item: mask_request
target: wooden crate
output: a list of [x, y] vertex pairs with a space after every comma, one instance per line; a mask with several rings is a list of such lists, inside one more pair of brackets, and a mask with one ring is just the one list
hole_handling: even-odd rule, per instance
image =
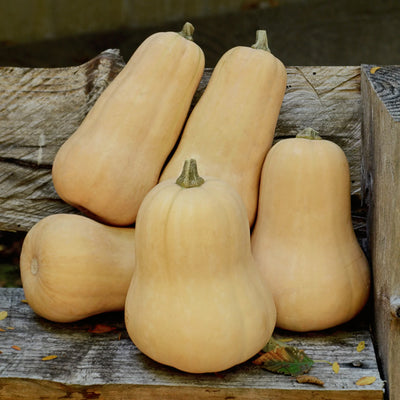
[[[125, 331], [122, 313], [105, 314], [72, 324], [52, 323], [36, 316], [23, 300], [23, 289], [0, 289], [0, 310], [8, 311], [8, 317], [0, 322], [0, 385], [0, 399], [70, 398], [83, 399], [193, 399], [382, 399], [385, 394], [391, 399], [400, 398], [400, 381], [397, 377], [400, 354], [396, 349], [399, 333], [399, 275], [396, 271], [399, 250], [396, 244], [399, 215], [399, 187], [396, 174], [400, 169], [396, 156], [399, 149], [398, 101], [399, 69], [395, 67], [383, 67], [374, 73], [370, 66], [341, 67], [288, 67], [288, 84], [276, 131], [276, 139], [295, 135], [302, 128], [312, 126], [325, 138], [335, 141], [344, 149], [351, 166], [354, 226], [361, 244], [370, 256], [374, 277], [374, 290], [370, 304], [359, 317], [347, 324], [326, 331], [300, 334], [276, 330], [274, 336], [293, 339], [292, 344], [306, 351], [313, 359], [327, 361], [314, 364], [310, 373], [324, 380], [324, 387], [297, 383], [294, 379], [265, 371], [249, 362], [242, 364], [222, 373], [198, 375], [186, 374], [153, 362], [136, 349]], [[52, 162], [57, 149], [75, 130], [103, 90], [125, 64], [116, 50], [108, 50], [84, 65], [58, 69], [26, 68], [0, 68], [0, 230], [26, 231], [45, 216], [61, 212], [78, 213], [74, 209], [60, 200], [54, 190], [51, 179]], [[194, 104], [203, 92], [212, 71], [206, 70], [195, 97]], [[98, 322], [115, 328], [112, 332], [97, 334], [91, 330]], [[354, 383], [363, 376], [375, 376], [377, 381], [367, 386], [359, 386]], [[339, 373], [334, 372], [330, 363], [337, 361], [341, 367]], [[42, 361], [43, 357], [52, 354], [59, 356], [54, 360]], [[366, 342], [365, 350], [357, 352], [357, 343]]]

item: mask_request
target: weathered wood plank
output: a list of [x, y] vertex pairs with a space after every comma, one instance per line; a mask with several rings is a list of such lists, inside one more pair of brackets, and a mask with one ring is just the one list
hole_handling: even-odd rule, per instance
[[369, 250], [374, 278], [375, 332], [378, 344], [378, 353], [382, 362], [384, 374], [388, 382], [388, 390], [390, 399], [400, 399], [400, 307], [400, 271], [399, 267], [400, 253], [399, 241], [400, 237], [400, 131], [400, 66], [388, 66], [380, 68], [375, 73], [371, 73], [372, 65], [365, 65], [362, 69], [362, 100], [364, 113], [363, 122], [363, 161], [362, 165], [363, 177], [363, 189], [364, 199], [368, 207], [368, 228], [367, 233]]
[[0, 68], [0, 229], [26, 231], [36, 222], [47, 215], [62, 212], [76, 212], [73, 208], [61, 201], [55, 192], [52, 184], [51, 173], [52, 162], [59, 147], [77, 128], [102, 91], [118, 73], [124, 64], [118, 50], [108, 50], [81, 66], [62, 68]]
[[344, 150], [349, 161], [351, 169], [352, 189], [353, 194], [359, 193], [361, 182], [360, 165], [361, 155], [360, 151], [361, 125], [360, 68], [348, 66], [342, 67], [287, 67], [288, 78], [287, 87], [276, 130], [276, 138], [296, 135], [300, 129], [310, 126], [317, 130], [323, 138], [334, 141]]
[[[0, 68], [0, 230], [28, 231], [37, 221], [48, 215], [61, 212], [78, 212], [59, 199], [52, 184], [51, 175], [52, 162], [59, 147], [73, 133], [102, 91], [122, 68], [124, 64], [117, 51], [108, 50], [92, 60], [80, 66], [64, 68]], [[360, 108], [359, 67], [288, 67], [288, 85], [276, 131], [276, 139], [292, 135], [304, 127], [311, 126], [320, 131], [321, 135], [337, 142], [344, 150], [350, 161], [352, 180], [352, 193], [358, 195], [360, 188]], [[212, 70], [207, 68], [193, 103], [198, 100], [208, 81]]]
[[[22, 303], [23, 289], [0, 289], [0, 310], [8, 311], [8, 317], [0, 322], [1, 332], [0, 351], [0, 398], [5, 400], [74, 398], [79, 399], [99, 398], [104, 399], [128, 398], [141, 400], [158, 398], [169, 399], [272, 399], [276, 400], [331, 399], [383, 399], [383, 383], [379, 376], [372, 340], [364, 319], [320, 333], [298, 334], [276, 330], [275, 338], [292, 338], [291, 344], [302, 349], [315, 360], [338, 361], [341, 367], [338, 374], [334, 373], [330, 364], [323, 362], [314, 364], [310, 372], [325, 382], [324, 387], [297, 383], [293, 378], [268, 372], [255, 365], [250, 361], [218, 374], [187, 374], [154, 362], [138, 351], [129, 338], [125, 329], [122, 312], [102, 315], [68, 325], [49, 322], [35, 315], [28, 304]], [[98, 335], [88, 331], [98, 323], [116, 327], [115, 331]], [[374, 376], [378, 379], [371, 386], [358, 386], [354, 383], [363, 376]], [[59, 358], [49, 361], [42, 361], [43, 357], [54, 353]], [[357, 352], [356, 346], [361, 341], [365, 341], [365, 351]], [[10, 346], [20, 346], [20, 352]]]

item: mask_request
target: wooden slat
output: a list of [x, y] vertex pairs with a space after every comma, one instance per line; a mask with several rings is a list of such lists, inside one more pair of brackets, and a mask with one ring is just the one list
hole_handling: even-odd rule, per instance
[[118, 50], [107, 50], [85, 64], [76, 67], [58, 68], [0, 68], [0, 230], [27, 231], [35, 223], [46, 215], [63, 212], [75, 212], [73, 208], [61, 201], [57, 195], [52, 184], [51, 171], [53, 159], [59, 147], [77, 128], [100, 94], [121, 69], [124, 64]]
[[390, 399], [400, 399], [400, 270], [399, 266], [400, 254], [400, 137], [400, 66], [385, 66], [375, 71], [371, 65], [365, 65], [362, 69], [362, 96], [364, 113], [363, 122], [363, 160], [362, 169], [364, 177], [363, 194], [369, 210], [368, 217], [368, 241], [374, 278], [375, 332], [378, 344], [378, 354], [382, 361], [384, 374], [387, 379]]
[[[138, 351], [129, 338], [125, 329], [122, 313], [105, 314], [71, 324], [59, 324], [50, 322], [36, 316], [28, 305], [22, 302], [23, 289], [0, 289], [0, 311], [8, 311], [8, 317], [0, 322], [0, 328], [5, 329], [0, 334], [0, 399], [5, 400], [16, 400], [40, 398], [53, 399], [67, 398], [86, 399], [100, 398], [105, 399], [127, 398], [132, 399], [225, 399], [229, 398], [242, 399], [301, 400], [305, 399], [346, 400], [360, 399], [361, 400], [383, 399], [383, 383], [379, 376], [372, 340], [363, 318], [352, 323], [320, 333], [296, 334], [277, 330], [273, 335], [277, 338], [292, 338], [290, 344], [303, 349], [312, 359], [326, 361], [315, 363], [309, 373], [325, 381], [324, 387], [297, 383], [294, 378], [265, 371], [250, 361], [218, 374], [187, 374], [154, 362]], [[109, 333], [97, 334], [88, 332], [99, 322], [117, 328]], [[358, 386], [354, 383], [363, 376], [376, 376], [376, 381], [370, 386]], [[329, 362], [337, 361], [341, 367], [339, 373], [334, 373]], [[357, 343], [365, 341], [365, 350], [357, 352]], [[43, 357], [54, 354], [59, 357], [50, 361], [42, 361]], [[19, 346], [21, 350], [15, 350], [10, 346]]]
[[[64, 68], [16, 68], [0, 67], [0, 230], [28, 231], [34, 224], [47, 215], [64, 212], [78, 212], [59, 199], [52, 184], [51, 173], [52, 162], [59, 147], [76, 129], [103, 90], [125, 64], [116, 50], [108, 50], [81, 66]], [[276, 132], [277, 139], [293, 135], [306, 126], [311, 126], [320, 131], [321, 135], [340, 144], [350, 160], [352, 180], [352, 194], [360, 192], [360, 67], [288, 67], [288, 85]], [[194, 99], [193, 106], [201, 95], [213, 70], [207, 69]]]

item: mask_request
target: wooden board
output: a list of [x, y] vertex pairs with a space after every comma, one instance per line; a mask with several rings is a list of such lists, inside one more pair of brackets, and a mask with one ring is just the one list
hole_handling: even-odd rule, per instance
[[363, 194], [369, 210], [368, 215], [368, 251], [370, 255], [374, 278], [375, 334], [379, 344], [378, 353], [383, 366], [384, 376], [388, 381], [389, 399], [400, 399], [400, 270], [399, 266], [400, 254], [400, 141], [400, 66], [387, 66], [374, 70], [375, 66], [365, 65], [362, 69], [362, 84], [364, 117], [363, 122], [363, 157], [362, 170], [364, 175]]
[[[117, 50], [107, 50], [88, 62], [77, 67], [59, 68], [16, 68], [0, 67], [0, 230], [28, 231], [36, 222], [48, 215], [64, 212], [77, 213], [75, 209], [61, 201], [52, 186], [51, 170], [54, 157], [59, 147], [77, 128], [100, 94], [122, 68], [124, 63]], [[338, 143], [346, 153], [351, 167], [352, 193], [356, 195], [360, 194], [360, 142], [361, 122], [360, 67], [287, 67], [288, 79], [287, 88], [276, 131], [276, 139], [294, 135], [305, 127], [310, 126], [319, 131], [322, 136]], [[207, 84], [212, 70], [207, 68], [193, 102], [194, 106]]]
[[[273, 335], [277, 338], [291, 338], [290, 344], [303, 349], [309, 357], [323, 362], [316, 362], [309, 373], [325, 381], [324, 387], [297, 383], [294, 378], [265, 371], [250, 361], [218, 374], [187, 374], [154, 362], [138, 351], [129, 338], [124, 326], [122, 313], [103, 314], [80, 322], [65, 324], [52, 323], [36, 316], [23, 300], [23, 289], [0, 289], [0, 311], [7, 311], [9, 316], [0, 322], [0, 352], [0, 400], [31, 400], [35, 398], [56, 399], [66, 398], [83, 399], [192, 399], [240, 399], [303, 400], [358, 399], [363, 400], [382, 399], [384, 391], [377, 366], [372, 342], [368, 327], [362, 317], [350, 324], [319, 333], [297, 334], [277, 330]], [[114, 327], [114, 331], [98, 334], [89, 331], [99, 323]], [[376, 376], [376, 381], [368, 386], [358, 386], [354, 383], [363, 376]], [[339, 362], [340, 369], [337, 374], [327, 362]], [[365, 350], [357, 352], [357, 344], [365, 340]], [[58, 358], [48, 361], [42, 361], [43, 357], [55, 354]], [[11, 346], [19, 346], [21, 350], [15, 350]]]

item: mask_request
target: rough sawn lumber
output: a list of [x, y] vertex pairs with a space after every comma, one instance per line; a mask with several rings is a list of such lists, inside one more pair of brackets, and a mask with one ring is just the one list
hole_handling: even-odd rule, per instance
[[[139, 352], [127, 335], [123, 320], [123, 313], [104, 314], [75, 323], [65, 324], [53, 323], [36, 316], [28, 304], [22, 302], [24, 296], [22, 288], [0, 289], [0, 310], [8, 312], [8, 317], [0, 322], [1, 333], [0, 352], [0, 400], [30, 400], [35, 398], [56, 399], [64, 398], [85, 399], [120, 399], [125, 398], [142, 400], [159, 398], [166, 399], [238, 399], [302, 400], [306, 399], [345, 400], [370, 400], [383, 398], [383, 383], [380, 378], [370, 334], [364, 322], [346, 325], [320, 333], [298, 334], [281, 331], [273, 333], [276, 338], [291, 338], [290, 344], [304, 350], [310, 358], [323, 361], [314, 364], [309, 373], [324, 381], [325, 385], [321, 387], [310, 384], [300, 384], [292, 377], [270, 373], [249, 361], [223, 372], [215, 374], [189, 374], [158, 364]], [[110, 332], [98, 334], [89, 331], [98, 324], [105, 324], [116, 329]], [[357, 386], [356, 381], [363, 376], [376, 376], [376, 381], [368, 386]], [[338, 373], [334, 372], [330, 363], [337, 361], [341, 367]], [[358, 353], [357, 344], [365, 340], [365, 349]], [[42, 358], [49, 355], [57, 355], [56, 359], [43, 362]], [[21, 350], [15, 350], [11, 346], [19, 346]]]
[[362, 70], [362, 83], [363, 93], [362, 100], [364, 112], [362, 136], [362, 146], [363, 196], [368, 208], [368, 246], [374, 279], [374, 332], [378, 343], [377, 354], [382, 363], [383, 374], [387, 382], [389, 400], [400, 399], [400, 270], [399, 266], [400, 254], [400, 127], [400, 66], [383, 66], [363, 65]]

